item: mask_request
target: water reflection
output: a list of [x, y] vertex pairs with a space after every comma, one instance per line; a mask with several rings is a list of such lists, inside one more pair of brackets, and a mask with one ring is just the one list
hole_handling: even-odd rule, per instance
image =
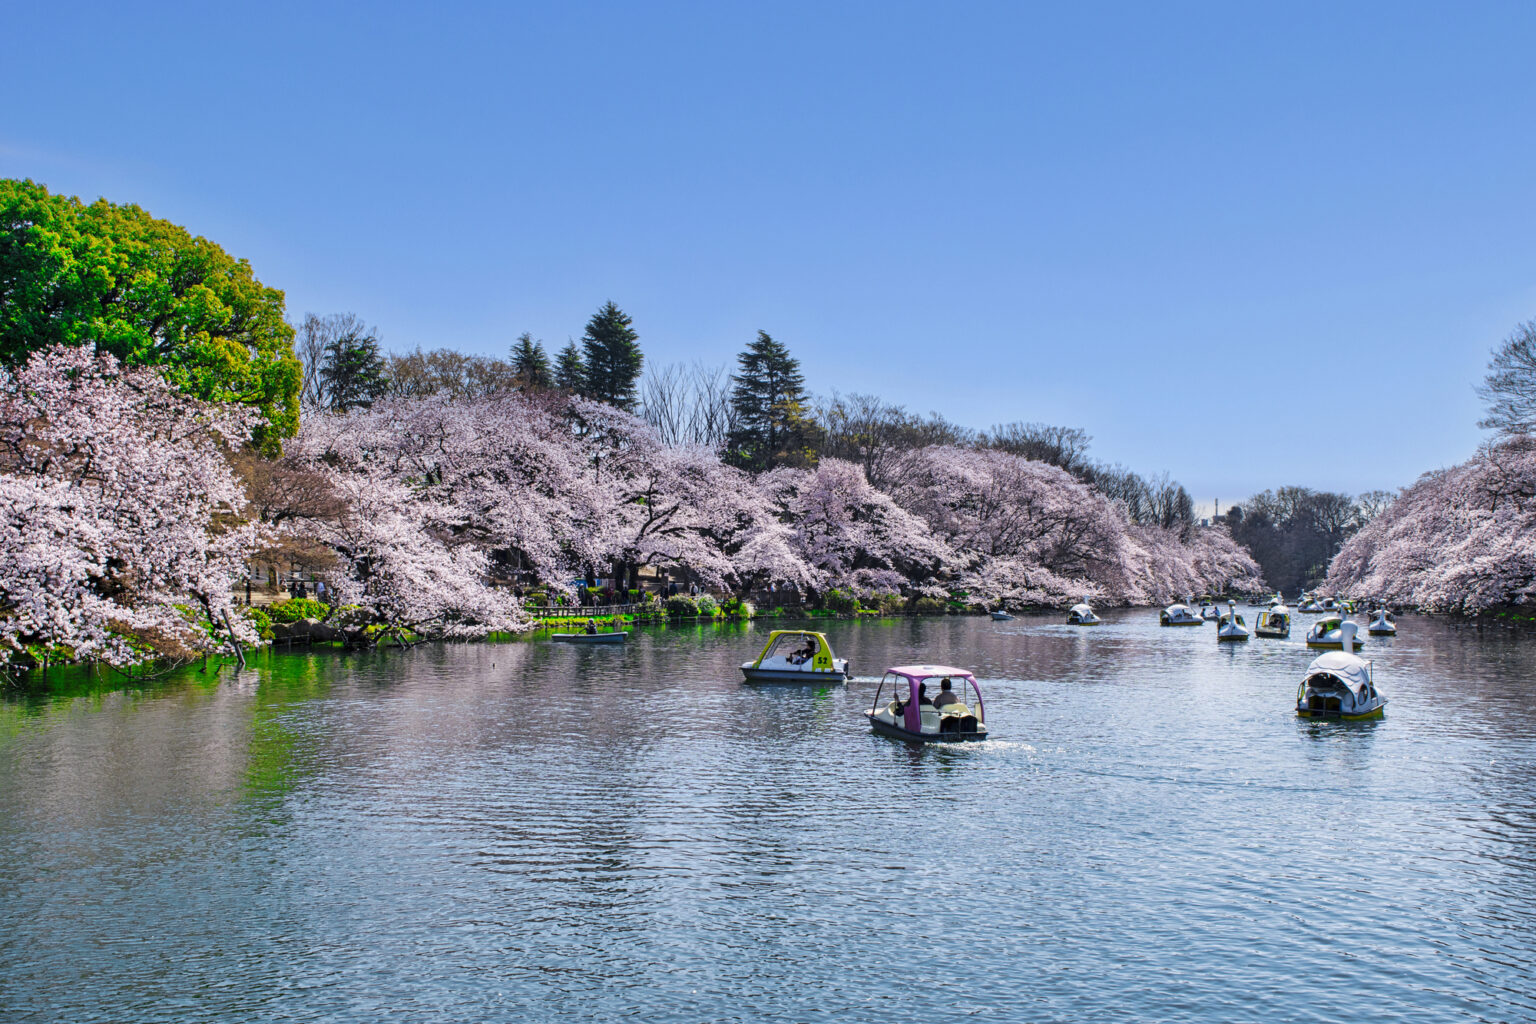
[[[1294, 717], [1295, 688], [1313, 653], [1298, 639], [1218, 646], [1213, 628], [1163, 629], [1144, 611], [1106, 614], [1102, 627], [1064, 627], [1055, 615], [822, 624], [862, 678], [836, 687], [742, 686], [739, 669], [773, 624], [638, 631], [623, 648], [527, 643], [422, 647], [407, 652], [269, 657], [241, 675], [186, 677], [123, 694], [90, 687], [0, 704], [0, 1020], [214, 1020], [713, 1019], [732, 1018], [928, 1020], [960, 1011], [984, 1020], [1175, 1019], [1515, 1020], [1536, 1016], [1529, 956], [1536, 919], [1536, 761], [1531, 746], [1536, 658], [1517, 635], [1404, 616], [1399, 637], [1367, 648], [1391, 704], [1379, 722], [1317, 722]], [[885, 666], [921, 660], [975, 669], [996, 737], [960, 747], [914, 746], [871, 735], [863, 715]], [[82, 977], [80, 949], [106, 951]]]

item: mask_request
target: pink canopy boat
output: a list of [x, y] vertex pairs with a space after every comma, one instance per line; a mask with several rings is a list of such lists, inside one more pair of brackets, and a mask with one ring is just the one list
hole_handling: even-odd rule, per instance
[[[983, 740], [988, 736], [983, 702], [973, 674], [967, 670], [937, 665], [896, 666], [887, 670], [877, 690], [870, 709], [864, 712], [875, 732], [904, 740], [923, 742], [961, 742]], [[881, 698], [886, 691], [890, 693], [890, 700], [882, 705]]]

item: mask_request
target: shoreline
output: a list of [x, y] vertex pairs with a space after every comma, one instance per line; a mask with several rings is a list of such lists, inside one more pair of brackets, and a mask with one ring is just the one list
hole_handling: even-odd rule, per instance
[[[176, 681], [190, 681], [218, 685], [226, 669], [241, 669], [238, 659], [229, 656], [207, 657], [180, 664], [144, 664], [124, 670], [101, 664], [56, 663], [0, 681], [0, 699], [17, 700], [97, 695], [150, 689]], [[371, 647], [350, 647], [335, 640], [273, 640], [245, 652], [248, 670], [266, 658], [282, 659], [322, 652], [334, 655], [382, 655], [429, 645], [542, 643], [563, 625], [584, 624], [589, 617], [610, 625], [615, 616], [583, 616], [578, 619], [546, 619], [527, 631], [491, 633], [479, 638], [422, 639], [406, 645], [381, 644]], [[791, 615], [769, 614], [747, 618], [675, 617], [623, 622], [625, 630], [708, 626], [741, 628], [762, 619], [774, 623], [811, 623], [986, 616], [986, 611], [954, 611], [942, 613], [908, 611], [880, 614], [835, 613], [814, 609]], [[1462, 617], [1443, 613], [1413, 611], [1405, 613], [1472, 628], [1536, 629], [1536, 614]], [[1058, 608], [1021, 609], [1011, 614], [1032, 617], [1060, 613]], [[1158, 611], [1158, 605], [1127, 605], [1105, 611]]]

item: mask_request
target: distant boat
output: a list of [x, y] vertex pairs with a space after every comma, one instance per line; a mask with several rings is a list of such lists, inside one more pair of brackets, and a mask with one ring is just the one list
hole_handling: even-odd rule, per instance
[[995, 621], [1008, 621], [1015, 618], [1005, 610], [998, 609], [990, 612], [990, 617]]
[[1218, 622], [1218, 642], [1240, 642], [1247, 641], [1250, 635], [1243, 617], [1235, 611], [1235, 603], [1229, 602], [1229, 612], [1221, 616]]
[[585, 644], [621, 644], [625, 642], [627, 637], [627, 631], [618, 631], [602, 633], [557, 633], [551, 634], [550, 639], [555, 642]]
[[1160, 614], [1160, 626], [1198, 626], [1203, 625], [1204, 620], [1191, 609], [1186, 603], [1175, 603], [1162, 610]]
[[1374, 636], [1395, 636], [1397, 630], [1394, 617], [1391, 612], [1384, 608], [1377, 610], [1367, 629], [1368, 634]]
[[1337, 615], [1330, 615], [1316, 621], [1307, 634], [1306, 642], [1309, 647], [1351, 650], [1346, 645], [1346, 635], [1347, 642], [1357, 647], [1363, 647], [1365, 642], [1357, 637], [1358, 626]]
[[1254, 634], [1261, 638], [1284, 639], [1289, 638], [1291, 625], [1288, 607], [1283, 604], [1278, 604], [1260, 613], [1254, 627]]
[[1082, 602], [1073, 606], [1069, 611], [1066, 623], [1073, 625], [1099, 625], [1102, 621], [1094, 612], [1085, 596]]

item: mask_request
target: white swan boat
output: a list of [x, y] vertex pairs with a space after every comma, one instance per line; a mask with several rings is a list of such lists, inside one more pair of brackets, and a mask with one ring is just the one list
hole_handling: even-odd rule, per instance
[[1380, 608], [1375, 613], [1367, 628], [1368, 635], [1375, 636], [1395, 636], [1397, 631], [1394, 617], [1391, 612], [1384, 608]]
[[1066, 622], [1071, 625], [1094, 625], [1099, 624], [1103, 621], [1094, 613], [1085, 595], [1083, 601], [1073, 606], [1069, 610]]
[[1348, 642], [1356, 647], [1363, 647], [1365, 642], [1357, 637], [1358, 629], [1356, 624], [1335, 614], [1326, 616], [1315, 622], [1306, 635], [1307, 646], [1317, 648], [1353, 650], [1346, 646], [1346, 633]]
[[[1296, 714], [1301, 717], [1359, 720], [1382, 717], [1387, 700], [1374, 686], [1373, 663], [1341, 650], [1321, 655], [1309, 665], [1297, 695]], [[1357, 627], [1354, 622], [1345, 622], [1342, 627], [1352, 643]]]
[[1203, 625], [1204, 620], [1192, 609], [1186, 603], [1175, 603], [1162, 610], [1160, 614], [1160, 626], [1198, 626]]
[[1227, 613], [1222, 615], [1218, 622], [1218, 642], [1240, 642], [1249, 640], [1250, 635], [1242, 615], [1236, 612], [1234, 603], [1229, 602]]
[[844, 682], [850, 675], [846, 659], [835, 658], [825, 635], [818, 632], [795, 630], [774, 630], [757, 659], [743, 663], [740, 667], [746, 682], [772, 682], [809, 684], [818, 683], [827, 684]]

